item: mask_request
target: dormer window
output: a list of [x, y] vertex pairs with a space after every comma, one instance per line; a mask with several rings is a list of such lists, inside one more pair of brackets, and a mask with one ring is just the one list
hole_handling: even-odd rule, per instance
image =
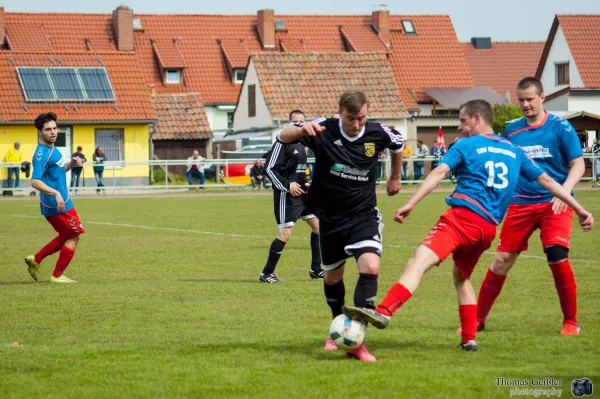
[[411, 20], [402, 20], [401, 22], [405, 34], [410, 35], [415, 35], [416, 33], [414, 26]]
[[246, 70], [242, 68], [239, 68], [234, 70], [234, 83], [238, 84], [242, 84], [244, 80], [245, 76]]
[[179, 70], [166, 70], [165, 73], [165, 83], [168, 84], [180, 84], [181, 82], [181, 71]]
[[136, 29], [142, 29], [142, 27], [141, 20], [138, 18], [134, 18], [133, 21], [133, 28]]
[[285, 22], [283, 19], [277, 19], [274, 21], [275, 27], [275, 29], [278, 31], [283, 31], [287, 30]]

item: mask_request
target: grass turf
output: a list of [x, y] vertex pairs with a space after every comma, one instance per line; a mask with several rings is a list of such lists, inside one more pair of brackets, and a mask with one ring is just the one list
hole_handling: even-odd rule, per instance
[[[530, 380], [529, 389], [551, 388], [531, 386], [531, 377], [552, 377], [563, 380], [563, 397], [569, 397], [571, 379], [585, 376], [600, 383], [598, 338], [600, 330], [600, 283], [597, 230], [585, 234], [574, 224], [571, 257], [578, 283], [581, 336], [560, 337], [562, 316], [550, 272], [535, 233], [527, 255], [518, 260], [478, 342], [480, 351], [468, 354], [455, 348], [460, 338], [454, 333], [459, 323], [449, 260], [426, 275], [420, 288], [385, 331], [369, 328], [368, 346], [379, 361], [375, 364], [365, 364], [346, 358], [343, 352], [326, 353], [321, 350], [327, 334], [330, 312], [324, 300], [322, 282], [308, 278], [310, 255], [308, 225], [298, 224], [276, 270], [285, 284], [275, 285], [258, 284], [258, 278], [276, 230], [270, 196], [239, 196], [126, 199], [75, 199], [75, 204], [86, 231], [67, 274], [80, 282], [72, 285], [52, 285], [48, 282], [57, 254], [42, 262], [40, 282], [32, 282], [22, 258], [39, 250], [55, 233], [40, 215], [37, 201], [4, 201], [1, 206], [4, 224], [0, 265], [0, 397], [349, 397], [508, 397], [511, 387], [497, 386], [495, 378]], [[407, 259], [444, 209], [442, 192], [423, 200], [404, 226], [392, 222], [393, 211], [410, 196], [379, 197], [379, 205], [385, 217], [384, 252], [379, 283], [380, 298], [398, 277]], [[578, 199], [600, 218], [600, 205], [596, 191], [577, 192]], [[477, 291], [493, 256], [484, 254], [472, 278]], [[348, 261], [346, 276], [347, 299], [350, 303], [357, 276], [352, 259]]]

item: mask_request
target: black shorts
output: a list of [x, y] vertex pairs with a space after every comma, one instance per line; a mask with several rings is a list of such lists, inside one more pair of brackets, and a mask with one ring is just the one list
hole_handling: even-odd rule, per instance
[[333, 223], [324, 220], [320, 220], [320, 246], [323, 270], [333, 270], [339, 267], [350, 256], [367, 252], [376, 254], [380, 256], [382, 251], [382, 231], [384, 226], [381, 222], [381, 215], [376, 207], [375, 210], [366, 215], [352, 218], [345, 221]]
[[292, 227], [300, 218], [306, 220], [317, 217], [306, 207], [306, 200], [305, 196], [295, 197], [292, 196], [288, 193], [274, 189], [274, 214], [279, 228]]

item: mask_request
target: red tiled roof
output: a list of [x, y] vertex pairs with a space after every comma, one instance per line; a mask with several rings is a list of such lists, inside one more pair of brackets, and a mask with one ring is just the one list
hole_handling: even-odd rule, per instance
[[245, 68], [247, 64], [249, 54], [242, 40], [233, 39], [227, 39], [221, 41], [220, 45], [226, 59], [229, 64], [230, 68]]
[[357, 87], [365, 91], [370, 101], [369, 114], [373, 116], [399, 116], [406, 115], [406, 110], [400, 98], [391, 70], [384, 53], [265, 53], [267, 52], [252, 56], [251, 62], [256, 69], [262, 93], [272, 116], [276, 119], [286, 119], [290, 109], [300, 109], [310, 118], [327, 116], [335, 112], [340, 95], [349, 88]]
[[564, 34], [578, 70], [586, 88], [600, 88], [600, 14], [594, 15], [558, 15], [556, 16]]
[[152, 45], [156, 56], [160, 64], [163, 69], [182, 69], [186, 67], [185, 61], [182, 56], [177, 47], [176, 39], [171, 40], [167, 41], [162, 40], [158, 41], [152, 41]]
[[[141, 74], [137, 66], [137, 60], [134, 54], [128, 53], [0, 53], [0, 122], [13, 121], [31, 121], [40, 113], [51, 111], [57, 113], [60, 121], [142, 121], [146, 122], [157, 119], [156, 113], [149, 100]], [[49, 67], [53, 66], [92, 67], [105, 67], [115, 94], [116, 102], [26, 102], [22, 88], [15, 69], [20, 66]]]
[[461, 43], [475, 84], [479, 86], [488, 86], [503, 97], [508, 90], [512, 103], [517, 103], [516, 86], [523, 77], [535, 75], [536, 70], [544, 47], [544, 42], [492, 42], [492, 49], [476, 49], [471, 42]]
[[363, 52], [378, 52], [389, 53], [389, 49], [385, 44], [373, 30], [370, 26], [366, 26], [341, 26], [340, 31], [347, 42], [349, 47], [352, 51]]
[[[240, 86], [232, 82], [219, 41], [226, 43], [243, 40], [243, 44], [249, 55], [262, 52], [256, 25], [257, 15], [158, 15], [136, 14], [135, 18], [140, 19], [142, 28], [134, 30], [135, 52], [146, 85], [154, 84], [158, 93], [199, 92], [206, 103], [236, 103]], [[389, 61], [404, 104], [411, 109], [419, 108], [416, 102], [430, 100], [422, 91], [422, 87], [469, 87], [474, 85], [463, 53], [449, 17], [425, 15], [391, 15], [389, 20], [391, 28]], [[275, 31], [276, 51], [346, 52], [345, 43], [339, 28], [341, 26], [359, 51], [370, 50], [384, 51], [371, 27], [372, 19], [371, 15], [276, 15], [276, 19], [285, 19], [286, 31]], [[54, 51], [88, 51], [84, 39], [88, 38], [93, 51], [115, 50], [110, 14], [36, 14], [6, 13], [6, 27], [14, 51], [27, 51], [36, 45], [29, 40], [14, 38], [11, 32], [36, 32], [42, 25]], [[151, 41], [169, 41], [176, 38], [178, 49], [185, 61], [184, 78], [185, 85], [163, 85]], [[405, 35], [400, 24], [405, 18], [412, 21], [417, 35]], [[225, 44], [228, 55], [230, 50]], [[36, 42], [41, 43], [41, 37]]]
[[167, 140], [174, 139], [178, 140], [209, 139], [213, 137], [205, 111], [199, 93], [188, 93], [186, 94], [169, 94], [155, 95], [150, 97], [158, 115], [158, 121], [156, 132], [153, 136], [153, 140]]

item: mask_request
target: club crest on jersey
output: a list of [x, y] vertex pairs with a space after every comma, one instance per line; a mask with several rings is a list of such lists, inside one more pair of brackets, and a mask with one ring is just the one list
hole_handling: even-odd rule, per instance
[[375, 143], [366, 143], [364, 144], [365, 148], [365, 155], [369, 157], [373, 157], [375, 154]]

